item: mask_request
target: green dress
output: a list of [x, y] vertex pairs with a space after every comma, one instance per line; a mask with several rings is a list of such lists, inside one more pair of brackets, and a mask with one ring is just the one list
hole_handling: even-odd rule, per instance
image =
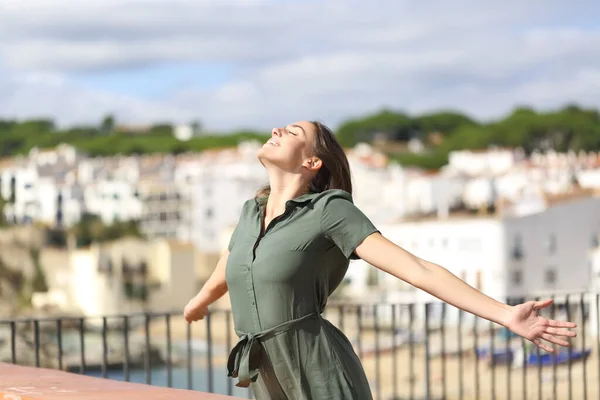
[[230, 354], [228, 364], [229, 376], [239, 379], [237, 386], [246, 387], [251, 385], [257, 399], [325, 399], [373, 399], [368, 382], [360, 361], [345, 335], [321, 315], [326, 305], [328, 297], [341, 282], [346, 272], [351, 258], [357, 258], [353, 250], [369, 235], [378, 231], [367, 217], [354, 205], [350, 194], [341, 190], [329, 190], [324, 192], [306, 194], [287, 202], [285, 212], [273, 220], [261, 236], [266, 198], [251, 199], [245, 203], [239, 221], [230, 241], [226, 275], [236, 332], [240, 339]]

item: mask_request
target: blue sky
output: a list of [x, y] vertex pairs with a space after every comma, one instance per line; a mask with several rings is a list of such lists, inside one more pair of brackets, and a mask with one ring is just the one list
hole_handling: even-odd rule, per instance
[[52, 117], [62, 125], [98, 122], [105, 113], [114, 113], [122, 123], [185, 122], [198, 119], [208, 128], [223, 131], [244, 128], [267, 129], [301, 119], [320, 119], [334, 127], [346, 119], [387, 108], [419, 113], [448, 109], [459, 110], [480, 119], [500, 118], [517, 105], [529, 105], [543, 110], [574, 103], [600, 108], [600, 25], [600, 2], [589, 0], [564, 1], [546, 0], [489, 2], [432, 0], [423, 2], [401, 0], [357, 1], [280, 0], [276, 1], [228, 0], [89, 0], [80, 3], [64, 0], [2, 0], [0, 8], [0, 117]]
[[82, 72], [73, 74], [73, 81], [93, 89], [106, 90], [116, 93], [150, 99], [158, 99], [167, 95], [172, 91], [182, 90], [186, 88], [212, 90], [226, 83], [232, 78], [234, 66], [226, 63], [163, 62], [151, 65], [89, 72]]

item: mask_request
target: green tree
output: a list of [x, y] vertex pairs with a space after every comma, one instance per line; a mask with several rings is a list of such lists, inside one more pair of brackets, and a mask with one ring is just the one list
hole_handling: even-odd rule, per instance
[[152, 126], [149, 133], [150, 135], [163, 136], [172, 136], [173, 134], [173, 127], [171, 124], [165, 123], [161, 123], [163, 124], [157, 124]]
[[[401, 143], [387, 149], [391, 157], [409, 165], [428, 167], [437, 165], [445, 159], [449, 151], [460, 149], [481, 149], [495, 145], [500, 146], [521, 147], [529, 152], [535, 149], [553, 148], [560, 151], [573, 150], [600, 150], [600, 111], [570, 104], [560, 109], [542, 112], [523, 106], [515, 108], [510, 114], [495, 121], [481, 123], [463, 114], [453, 111], [441, 111], [413, 116], [397, 111], [385, 110], [369, 115], [350, 119], [342, 123], [336, 131], [338, 139], [343, 146], [353, 146], [360, 142], [370, 142], [379, 134], [391, 141]], [[106, 135], [114, 130], [115, 120], [111, 114], [105, 116], [99, 128], [81, 126], [57, 131], [52, 120], [36, 119], [21, 121], [0, 121], [0, 155], [26, 154], [33, 147], [53, 147], [60, 143], [69, 143], [91, 156], [108, 156], [116, 154], [179, 153], [190, 151], [194, 152], [234, 146], [244, 140], [266, 141], [270, 135], [266, 132], [256, 131], [239, 131], [226, 134], [205, 133], [186, 142], [180, 142], [173, 137], [171, 124], [165, 123], [155, 124], [147, 135]], [[404, 142], [412, 138], [421, 138], [428, 146], [428, 151], [418, 156], [394, 153], [405, 148]]]
[[194, 133], [199, 133], [202, 127], [200, 122], [196, 120], [190, 123], [190, 125]]
[[450, 134], [462, 127], [469, 126], [475, 126], [479, 125], [476, 121], [465, 115], [457, 112], [447, 111], [442, 111], [434, 113], [426, 114], [413, 118], [420, 132], [424, 135], [437, 132], [445, 134]]
[[108, 134], [113, 133], [116, 124], [115, 119], [115, 118], [112, 114], [108, 114], [103, 118], [99, 128], [99, 131], [103, 134]]
[[102, 221], [99, 216], [92, 214], [84, 214], [78, 223], [74, 225], [69, 229], [69, 233], [75, 237], [76, 247], [84, 247], [96, 242], [101, 242], [115, 240], [128, 236], [142, 237], [141, 233], [139, 229], [139, 221], [117, 221], [110, 225], [105, 225]]
[[371, 142], [377, 134], [383, 134], [387, 136], [392, 140], [407, 140], [418, 133], [418, 127], [406, 114], [385, 110], [376, 114], [363, 118], [350, 120], [342, 124], [337, 131], [337, 138], [343, 146], [353, 146], [360, 142]]

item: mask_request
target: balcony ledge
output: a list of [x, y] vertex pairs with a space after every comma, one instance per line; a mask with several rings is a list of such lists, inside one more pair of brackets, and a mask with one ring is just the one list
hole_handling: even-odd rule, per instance
[[121, 382], [91, 377], [49, 369], [26, 367], [0, 363], [0, 399], [5, 400], [103, 400], [107, 399], [132, 400], [230, 400], [237, 399], [233, 397], [179, 389], [170, 389], [147, 385]]

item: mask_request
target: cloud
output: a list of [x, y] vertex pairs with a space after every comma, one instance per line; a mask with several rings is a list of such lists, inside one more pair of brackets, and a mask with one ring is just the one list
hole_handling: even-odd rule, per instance
[[[600, 73], [600, 30], [588, 21], [589, 15], [597, 15], [600, 7], [591, 2], [521, 1], [511, 0], [496, 4], [464, 1], [441, 2], [380, 1], [376, 6], [363, 1], [272, 1], [91, 0], [73, 3], [62, 0], [38, 0], [25, 2], [9, 1], [0, 7], [0, 56], [5, 68], [0, 87], [9, 89], [0, 97], [3, 112], [21, 116], [46, 113], [65, 121], [97, 120], [104, 112], [116, 110], [123, 118], [136, 121], [171, 119], [181, 122], [198, 117], [209, 127], [224, 129], [240, 127], [267, 127], [298, 119], [317, 118], [334, 125], [344, 118], [387, 107], [419, 112], [441, 108], [462, 110], [482, 119], [500, 115], [518, 103], [551, 108], [572, 101], [600, 107], [600, 88], [597, 77]], [[179, 62], [184, 63], [225, 63], [233, 67], [233, 78], [213, 89], [175, 89], [160, 99], [98, 91], [75, 83], [72, 77]]]

